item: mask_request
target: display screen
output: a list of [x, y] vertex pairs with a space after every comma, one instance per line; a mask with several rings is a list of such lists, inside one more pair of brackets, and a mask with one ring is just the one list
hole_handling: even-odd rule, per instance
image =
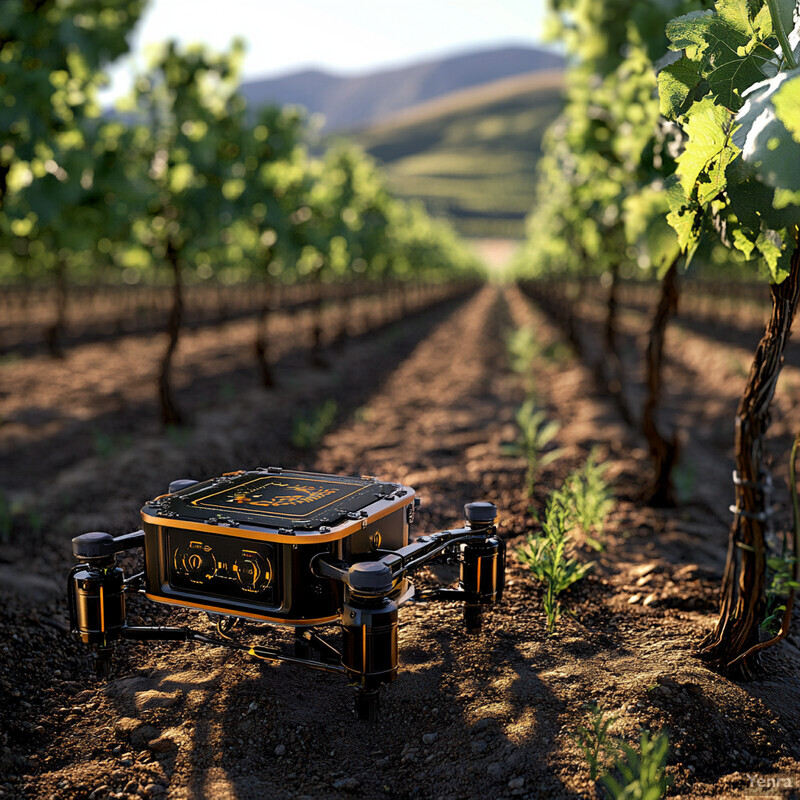
[[191, 500], [190, 504], [195, 507], [220, 511], [239, 511], [254, 515], [289, 519], [315, 517], [323, 511], [366, 489], [363, 481], [326, 480], [322, 478], [271, 476], [254, 478], [231, 487], [218, 489]]
[[278, 583], [275, 573], [276, 566], [273, 546], [267, 543], [235, 537], [192, 532], [187, 530], [169, 530], [167, 537], [167, 548], [169, 583], [173, 589], [191, 590], [226, 599], [238, 599], [261, 602], [270, 605], [275, 604]]

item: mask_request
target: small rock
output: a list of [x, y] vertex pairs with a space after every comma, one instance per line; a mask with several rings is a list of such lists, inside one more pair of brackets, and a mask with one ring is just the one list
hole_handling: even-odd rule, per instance
[[471, 748], [473, 754], [478, 755], [485, 753], [488, 747], [487, 743], [483, 740], [478, 740], [473, 742]]
[[109, 787], [105, 784], [97, 787], [89, 794], [89, 800], [96, 800], [108, 791]]
[[335, 780], [332, 785], [334, 789], [350, 792], [356, 791], [360, 785], [359, 779], [352, 777]]
[[524, 786], [525, 778], [520, 776], [520, 777], [513, 778], [509, 781], [508, 786], [511, 789], [520, 789]]
[[489, 718], [481, 718], [475, 723], [471, 729], [471, 733], [476, 733], [480, 732], [484, 730], [489, 726], [490, 720]]
[[144, 790], [145, 794], [149, 797], [154, 797], [162, 795], [165, 791], [165, 787], [163, 785], [155, 783], [150, 783], [145, 786]]
[[502, 780], [504, 774], [504, 770], [502, 765], [496, 762], [492, 762], [487, 768], [487, 773], [490, 779], [494, 781], [498, 781]]
[[162, 708], [169, 708], [174, 706], [183, 699], [183, 694], [180, 690], [170, 693], [153, 690], [137, 691], [134, 696], [136, 707], [139, 713], [150, 710]]
[[159, 737], [160, 733], [156, 728], [148, 725], [141, 725], [130, 734], [130, 741], [135, 750], [140, 750], [145, 749], [150, 741]]
[[644, 599], [643, 604], [644, 606], [648, 606], [652, 605], [655, 601], [656, 599], [656, 595], [655, 593], [651, 593]]
[[638, 603], [641, 599], [641, 594], [636, 593], [630, 596], [628, 600], [629, 605], [630, 604], [634, 604]]
[[427, 733], [422, 736], [422, 740], [423, 744], [429, 745], [435, 743], [438, 739], [438, 733]]
[[390, 757], [386, 756], [375, 761], [375, 766], [380, 769], [388, 766], [390, 762]]
[[131, 794], [137, 794], [139, 790], [139, 785], [137, 781], [131, 780], [126, 784], [124, 788], [124, 792]]
[[285, 745], [281, 744], [280, 744], [275, 748], [274, 753], [274, 755], [279, 757], [285, 755], [286, 751], [286, 749]]
[[124, 739], [128, 739], [135, 730], [144, 724], [141, 720], [129, 717], [121, 717], [114, 722], [113, 727], [113, 731], [117, 738]]
[[148, 749], [155, 753], [164, 753], [177, 747], [176, 742], [171, 737], [163, 735], [150, 741], [147, 744]]

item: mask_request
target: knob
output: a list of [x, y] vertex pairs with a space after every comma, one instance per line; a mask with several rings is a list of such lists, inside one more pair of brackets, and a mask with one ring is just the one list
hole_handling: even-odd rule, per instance
[[183, 490], [198, 483], [198, 480], [184, 479], [180, 479], [170, 482], [168, 491], [170, 495]]
[[103, 532], [87, 532], [72, 539], [73, 553], [75, 557], [82, 559], [92, 559], [107, 558], [111, 556], [115, 553], [115, 544], [114, 539], [109, 533]]
[[348, 583], [352, 590], [369, 594], [383, 594], [391, 591], [393, 583], [392, 572], [390, 567], [381, 561], [359, 562], [349, 567], [348, 574]]
[[465, 514], [467, 520], [470, 526], [478, 525], [482, 526], [491, 525], [496, 521], [497, 515], [497, 509], [495, 505], [489, 502], [484, 501], [470, 502], [464, 506]]

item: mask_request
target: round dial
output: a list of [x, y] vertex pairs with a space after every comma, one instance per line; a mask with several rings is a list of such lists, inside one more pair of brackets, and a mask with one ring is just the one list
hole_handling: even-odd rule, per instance
[[176, 569], [183, 572], [193, 581], [202, 583], [213, 578], [217, 570], [217, 563], [211, 547], [198, 542], [193, 542], [187, 547], [177, 548], [175, 552], [175, 565]]
[[272, 578], [272, 571], [270, 561], [255, 551], [243, 550], [232, 567], [240, 586], [247, 591], [258, 592], [262, 591], [268, 587]]

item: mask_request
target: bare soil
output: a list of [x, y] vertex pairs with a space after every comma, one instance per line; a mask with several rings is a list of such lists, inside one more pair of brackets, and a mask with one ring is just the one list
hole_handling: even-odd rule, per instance
[[[466, 301], [429, 312], [329, 353], [330, 369], [319, 373], [298, 359], [274, 394], [237, 384], [236, 396], [197, 408], [193, 428], [164, 437], [147, 427], [123, 448], [78, 457], [53, 469], [47, 436], [15, 442], [15, 456], [28, 458], [14, 497], [42, 517], [23, 521], [12, 542], [0, 547], [0, 796], [47, 798], [485, 798], [589, 798], [598, 794], [573, 733], [587, 721], [587, 704], [596, 701], [615, 716], [614, 733], [634, 743], [641, 728], [670, 733], [671, 798], [751, 797], [771, 780], [774, 796], [795, 796], [800, 774], [800, 690], [797, 635], [765, 654], [763, 680], [740, 684], [712, 673], [693, 654], [713, 621], [725, 547], [730, 476], [724, 435], [688, 427], [698, 484], [678, 511], [653, 511], [638, 501], [649, 468], [643, 443], [598, 391], [593, 372], [566, 351], [549, 320], [514, 288], [486, 287]], [[503, 603], [487, 614], [483, 633], [468, 637], [455, 604], [412, 604], [401, 611], [400, 676], [383, 691], [381, 720], [371, 724], [354, 718], [351, 689], [334, 676], [270, 664], [200, 645], [121, 645], [110, 682], [94, 679], [86, 653], [66, 631], [63, 579], [69, 567], [69, 537], [85, 530], [131, 531], [143, 499], [161, 493], [169, 480], [273, 463], [335, 472], [373, 474], [414, 485], [423, 502], [414, 525], [417, 533], [461, 523], [463, 502], [488, 499], [500, 507], [499, 531], [509, 543], [508, 581]], [[547, 637], [539, 588], [514, 556], [548, 495], [595, 447], [608, 466], [618, 499], [601, 554], [579, 546], [578, 557], [596, 562], [588, 576], [564, 597], [568, 610], [554, 636]], [[507, 369], [503, 334], [523, 324], [532, 325], [544, 348], [534, 368], [540, 402], [561, 425], [557, 440], [564, 454], [540, 475], [532, 504], [523, 495], [524, 461], [503, 454], [502, 444], [515, 438], [514, 411], [524, 397], [519, 378]], [[680, 349], [670, 339], [670, 397], [683, 398], [713, 422], [736, 395], [735, 382], [711, 356], [729, 350], [683, 329]], [[340, 404], [339, 422], [313, 454], [292, 448], [288, 430], [292, 415], [332, 395]], [[132, 601], [133, 619], [208, 628], [206, 617]], [[202, 377], [213, 394], [226, 374], [221, 362]], [[75, 395], [71, 406], [92, 420], [99, 410]], [[68, 453], [84, 451], [66, 435], [57, 441]], [[226, 329], [217, 330], [217, 345], [228, 342]], [[37, 452], [46, 480], [35, 474]]]

